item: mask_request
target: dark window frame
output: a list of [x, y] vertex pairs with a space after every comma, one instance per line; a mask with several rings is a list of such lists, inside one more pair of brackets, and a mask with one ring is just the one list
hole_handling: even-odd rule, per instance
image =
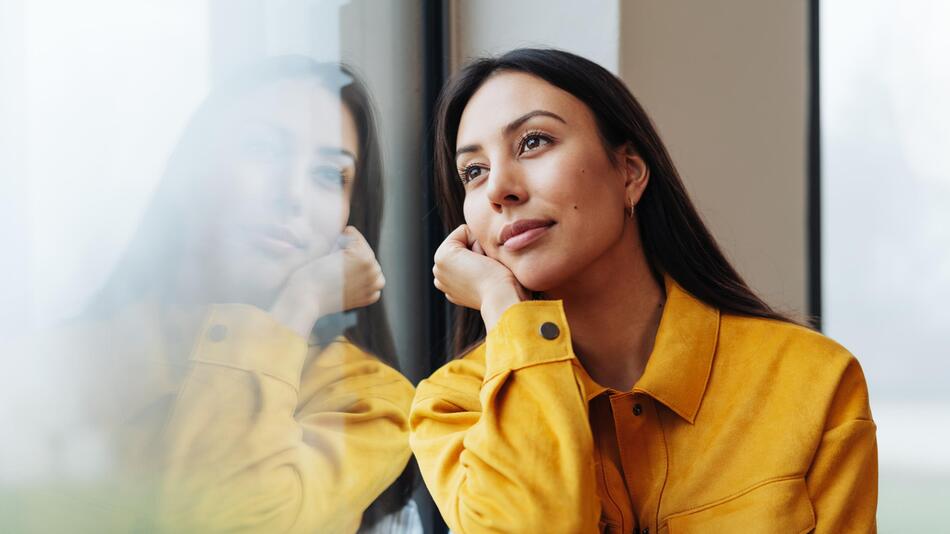
[[[451, 54], [450, 39], [450, 13], [448, 0], [422, 0], [422, 46], [424, 131], [425, 135], [422, 146], [423, 183], [419, 185], [423, 195], [423, 241], [424, 265], [430, 265], [435, 252], [445, 237], [444, 226], [436, 204], [434, 157], [434, 134], [433, 127], [437, 97], [449, 75]], [[450, 320], [448, 304], [442, 293], [435, 288], [431, 269], [425, 269], [424, 274], [427, 290], [424, 305], [424, 346], [427, 350], [429, 375], [444, 364], [450, 348], [449, 337]], [[430, 495], [423, 490], [419, 494], [418, 502], [426, 533], [447, 534], [448, 528]]]
[[806, 220], [808, 313], [816, 329], [822, 330], [822, 250], [821, 217], [822, 208], [821, 195], [821, 171], [820, 62], [820, 0], [809, 0], [808, 52], [808, 137], [807, 160], [807, 195]]

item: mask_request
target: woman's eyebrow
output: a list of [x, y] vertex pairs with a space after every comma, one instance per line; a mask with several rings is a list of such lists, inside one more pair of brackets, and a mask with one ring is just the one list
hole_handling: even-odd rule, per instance
[[545, 110], [537, 109], [524, 114], [511, 122], [503, 128], [503, 133], [508, 136], [520, 127], [527, 121], [536, 116], [546, 116], [557, 120], [562, 123], [567, 124], [565, 120], [555, 113]]
[[351, 159], [353, 164], [356, 165], [357, 158], [355, 154], [350, 151], [340, 147], [328, 146], [319, 146], [316, 151], [319, 156], [332, 157], [342, 156]]
[[[568, 123], [560, 116], [555, 113], [546, 110], [538, 109], [526, 113], [520, 116], [509, 123], [502, 129], [503, 135], [508, 136], [520, 127], [527, 121], [538, 116], [544, 116], [552, 118], [566, 124]], [[455, 155], [456, 159], [462, 154], [477, 151], [481, 149], [480, 145], [473, 144], [458, 148]]]

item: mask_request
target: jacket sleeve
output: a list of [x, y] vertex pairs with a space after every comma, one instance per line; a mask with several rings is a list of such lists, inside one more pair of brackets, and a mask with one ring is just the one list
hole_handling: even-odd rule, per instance
[[346, 342], [337, 341], [307, 364], [307, 342], [256, 308], [240, 305], [213, 306], [195, 346], [186, 373], [161, 436], [165, 457], [161, 472], [159, 521], [162, 529], [177, 532], [355, 532], [363, 511], [402, 471], [410, 456], [408, 444], [408, 411], [414, 388], [399, 373]]
[[[426, 483], [447, 524], [458, 534], [490, 532], [558, 532], [573, 533], [596, 532], [601, 509], [594, 479], [593, 441], [584, 393], [572, 367], [577, 363], [572, 351], [568, 326], [560, 301], [535, 301], [516, 304], [506, 311], [481, 348], [464, 359], [453, 361], [419, 384], [410, 417], [410, 442]], [[559, 330], [552, 339], [553, 325]], [[546, 322], [545, 334], [539, 330]]]
[[878, 475], [876, 429], [870, 413], [867, 387], [863, 373], [856, 359], [848, 354], [847, 361], [830, 404], [822, 438], [806, 477], [806, 482], [816, 515], [816, 533], [867, 533], [876, 531], [876, 511], [878, 487]]

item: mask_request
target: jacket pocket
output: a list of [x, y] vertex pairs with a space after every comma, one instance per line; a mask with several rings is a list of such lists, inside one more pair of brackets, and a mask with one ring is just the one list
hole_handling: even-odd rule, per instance
[[793, 533], [798, 534], [810, 532], [815, 528], [816, 520], [805, 482], [803, 477], [777, 479], [761, 484], [723, 500], [672, 515], [667, 518], [669, 534], [687, 534], [699, 532], [740, 532], [747, 534]]

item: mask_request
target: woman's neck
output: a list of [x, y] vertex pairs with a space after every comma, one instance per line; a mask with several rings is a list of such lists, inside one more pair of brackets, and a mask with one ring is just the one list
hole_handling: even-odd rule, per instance
[[621, 391], [629, 391], [642, 374], [651, 353], [665, 302], [665, 287], [653, 275], [641, 247], [636, 227], [630, 224], [617, 244], [594, 262], [577, 277], [557, 290], [545, 293], [550, 298], [562, 299], [570, 327], [574, 351], [592, 378], [601, 385]]

